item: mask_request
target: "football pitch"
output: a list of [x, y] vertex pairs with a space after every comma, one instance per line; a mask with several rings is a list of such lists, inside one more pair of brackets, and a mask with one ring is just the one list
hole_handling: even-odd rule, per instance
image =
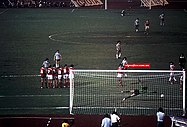
[[[135, 10], [128, 10], [126, 16], [120, 16], [121, 10], [84, 9], [0, 9], [0, 77], [0, 115], [15, 114], [69, 114], [69, 88], [55, 89], [40, 89], [40, 83], [39, 70], [45, 58], [49, 58], [51, 64], [54, 64], [53, 57], [54, 54], [57, 49], [62, 53], [62, 58], [61, 65], [68, 64], [74, 64], [76, 69], [90, 69], [111, 70], [116, 69], [122, 59], [115, 59], [115, 45], [118, 40], [121, 40], [122, 44], [122, 57], [126, 56], [129, 63], [150, 63], [151, 67], [150, 69], [165, 70], [169, 70], [169, 62], [171, 61], [175, 62], [176, 70], [179, 69], [178, 62], [179, 54], [184, 53], [187, 57], [187, 13], [183, 10], [163, 10], [159, 9], [147, 10], [143, 9]], [[150, 35], [144, 35], [144, 21], [148, 19], [150, 20]], [[134, 21], [137, 17], [140, 19], [140, 32], [136, 33], [134, 29]], [[165, 26], [161, 27], [159, 24], [159, 16], [163, 11], [165, 14]]]

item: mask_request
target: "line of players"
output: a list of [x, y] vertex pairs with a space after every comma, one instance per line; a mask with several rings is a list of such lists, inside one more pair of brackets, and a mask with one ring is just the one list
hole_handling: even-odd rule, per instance
[[45, 88], [43, 87], [50, 88], [56, 88], [69, 87], [70, 85], [69, 74], [70, 76], [70, 70], [73, 70], [74, 69], [74, 65], [72, 63], [68, 68], [68, 66], [66, 63], [64, 66], [60, 66], [60, 60], [62, 59], [62, 55], [60, 54], [59, 50], [57, 50], [54, 55], [54, 59], [55, 63], [52, 67], [51, 65], [48, 58], [45, 59], [43, 63], [41, 69], [40, 67], [41, 84], [41, 88]]
[[[47, 67], [42, 66], [40, 69], [41, 83], [41, 88], [56, 88], [69, 87], [70, 85], [69, 74], [70, 76], [70, 70], [73, 70], [74, 69], [74, 65], [72, 64], [69, 66], [66, 64], [63, 66], [56, 67], [55, 64], [52, 66], [50, 65]], [[48, 59], [45, 60], [48, 61]]]

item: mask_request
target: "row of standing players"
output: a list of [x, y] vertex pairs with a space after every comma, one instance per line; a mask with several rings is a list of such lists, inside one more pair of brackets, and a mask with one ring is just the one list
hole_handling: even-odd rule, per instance
[[70, 71], [73, 70], [74, 70], [74, 66], [72, 63], [69, 67], [66, 63], [64, 66], [60, 66], [60, 60], [62, 59], [62, 55], [59, 52], [59, 50], [57, 50], [54, 56], [55, 65], [51, 66], [48, 58], [45, 59], [40, 69], [41, 84], [41, 88], [56, 88], [69, 87], [70, 85], [70, 78], [69, 80], [70, 75]]

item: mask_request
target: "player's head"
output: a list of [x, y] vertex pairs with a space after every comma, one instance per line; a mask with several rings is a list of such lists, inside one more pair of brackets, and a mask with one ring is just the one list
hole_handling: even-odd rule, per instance
[[117, 43], [121, 43], [120, 39], [119, 41], [118, 39]]
[[59, 50], [55, 51], [59, 53]]
[[174, 64], [172, 61], [168, 63], [171, 65], [175, 65]]
[[46, 58], [45, 61], [48, 61], [50, 59]]
[[164, 112], [163, 108], [161, 107], [159, 107], [158, 111], [160, 112]]
[[65, 64], [64, 67], [67, 67], [67, 64]]
[[185, 54], [181, 53], [181, 56], [184, 57], [184, 55]]
[[73, 68], [75, 66], [72, 64], [69, 66]]
[[107, 112], [104, 116], [104, 117], [109, 118], [110, 118], [110, 116]]
[[116, 114], [117, 116], [117, 112], [115, 111], [113, 111], [112, 114]]
[[122, 58], [125, 60], [127, 60], [127, 57]]

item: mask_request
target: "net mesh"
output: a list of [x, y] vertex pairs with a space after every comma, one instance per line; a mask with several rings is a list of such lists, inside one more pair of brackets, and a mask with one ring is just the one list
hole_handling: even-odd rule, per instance
[[141, 6], [147, 7], [151, 8], [151, 6], [160, 6], [158, 5], [164, 6], [168, 4], [169, 4], [167, 0], [141, 0]]
[[[112, 112], [115, 108], [122, 114], [136, 115], [155, 114], [155, 113], [159, 107], [164, 107], [166, 114], [171, 115], [181, 115], [183, 111], [183, 92], [180, 84], [180, 80], [183, 73], [181, 72], [175, 72], [171, 77], [171, 73], [172, 72], [123, 72], [123, 77], [118, 79], [117, 74], [118, 72], [114, 71], [114, 72], [102, 72], [96, 71], [98, 72], [86, 71], [87, 72], [81, 71], [75, 71], [74, 74], [75, 75], [72, 96], [73, 102], [72, 100], [73, 107], [72, 111], [76, 114], [100, 114], [108, 112]], [[169, 81], [170, 76], [172, 79], [173, 80]]]

